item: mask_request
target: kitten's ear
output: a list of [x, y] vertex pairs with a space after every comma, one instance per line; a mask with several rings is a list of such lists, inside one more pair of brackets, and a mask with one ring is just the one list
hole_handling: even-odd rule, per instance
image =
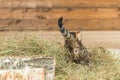
[[82, 41], [82, 36], [81, 31], [78, 31], [76, 34], [77, 39], [80, 41]]

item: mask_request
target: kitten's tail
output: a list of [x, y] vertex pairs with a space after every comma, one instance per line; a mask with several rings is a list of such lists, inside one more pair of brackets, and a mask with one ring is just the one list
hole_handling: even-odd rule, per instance
[[65, 38], [71, 38], [71, 35], [69, 31], [66, 31], [68, 30], [64, 28], [62, 21], [63, 21], [63, 17], [60, 17], [58, 20], [58, 24], [60, 32], [62, 33]]

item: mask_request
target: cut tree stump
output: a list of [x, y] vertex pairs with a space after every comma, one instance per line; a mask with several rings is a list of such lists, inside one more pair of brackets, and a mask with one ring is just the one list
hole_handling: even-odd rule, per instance
[[5, 58], [1, 58], [0, 61], [0, 80], [53, 80], [54, 78], [55, 66], [55, 62], [53, 58], [17, 58], [7, 57], [3, 57]]

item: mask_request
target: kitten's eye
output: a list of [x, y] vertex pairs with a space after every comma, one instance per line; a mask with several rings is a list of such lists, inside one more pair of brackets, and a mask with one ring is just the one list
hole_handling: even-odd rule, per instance
[[73, 51], [75, 55], [78, 55], [79, 53], [79, 48], [74, 48]]

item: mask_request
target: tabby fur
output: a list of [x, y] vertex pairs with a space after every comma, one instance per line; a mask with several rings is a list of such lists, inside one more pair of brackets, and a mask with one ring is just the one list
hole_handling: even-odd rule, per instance
[[69, 51], [69, 55], [70, 57], [74, 62], [88, 65], [89, 64], [89, 60], [90, 54], [85, 46], [82, 44], [81, 35], [80, 31], [78, 32], [70, 32], [66, 29], [65, 28], [62, 22], [63, 20], [63, 19], [61, 16], [58, 20], [58, 24], [60, 32], [61, 32], [65, 39], [65, 48]]

